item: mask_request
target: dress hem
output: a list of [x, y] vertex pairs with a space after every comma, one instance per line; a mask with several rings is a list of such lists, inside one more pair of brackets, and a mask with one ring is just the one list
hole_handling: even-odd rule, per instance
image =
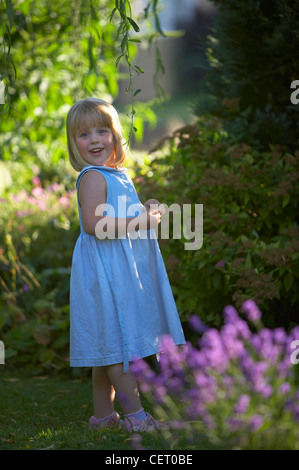
[[[122, 354], [118, 356], [110, 356], [106, 358], [70, 358], [70, 367], [92, 367], [112, 365], [120, 363], [124, 363], [124, 358]], [[151, 349], [145, 350], [139, 353], [130, 354], [129, 362], [137, 358], [142, 359], [154, 355], [158, 354], [162, 352], [160, 348]], [[177, 342], [174, 338], [175, 345], [181, 345], [185, 344], [185, 341], [180, 339]]]

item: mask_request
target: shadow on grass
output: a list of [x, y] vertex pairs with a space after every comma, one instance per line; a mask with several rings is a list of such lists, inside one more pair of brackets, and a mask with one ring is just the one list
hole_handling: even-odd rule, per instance
[[[119, 429], [88, 431], [87, 427], [89, 418], [92, 414], [92, 393], [91, 380], [70, 379], [66, 377], [50, 377], [50, 376], [31, 378], [20, 377], [16, 374], [12, 376], [5, 375], [0, 378], [0, 450], [132, 450], [140, 448], [147, 450], [169, 450], [169, 436], [167, 441], [160, 432], [144, 433], [141, 439], [136, 440], [136, 436]], [[192, 449], [210, 449], [214, 447], [207, 441], [205, 436], [196, 436], [196, 443], [200, 442], [200, 447], [194, 442], [187, 442], [177, 436], [171, 446], [173, 450]], [[149, 405], [143, 400], [144, 406], [151, 412]], [[116, 409], [120, 410], [117, 401]]]

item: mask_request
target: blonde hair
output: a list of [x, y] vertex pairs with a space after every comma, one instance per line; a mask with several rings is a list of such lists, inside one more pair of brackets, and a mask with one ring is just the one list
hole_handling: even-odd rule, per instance
[[117, 111], [112, 105], [105, 101], [97, 98], [88, 98], [77, 101], [71, 108], [68, 113], [66, 122], [67, 140], [67, 144], [70, 162], [72, 166], [76, 171], [81, 171], [85, 166], [90, 166], [81, 156], [78, 150], [75, 140], [75, 133], [82, 128], [89, 125], [109, 128], [112, 132], [114, 140], [114, 151], [106, 164], [109, 163], [109, 166], [116, 168], [121, 166], [126, 157], [126, 151], [124, 145], [124, 140], [122, 130]]

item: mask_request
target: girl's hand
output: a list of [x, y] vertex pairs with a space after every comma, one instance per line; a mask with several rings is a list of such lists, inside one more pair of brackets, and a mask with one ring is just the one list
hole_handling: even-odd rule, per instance
[[157, 229], [159, 224], [161, 221], [161, 212], [157, 209], [153, 209], [145, 212], [133, 220], [134, 220], [134, 229], [135, 231], [137, 226], [137, 230], [142, 230]]
[[153, 205], [152, 210], [157, 210], [159, 211], [161, 216], [165, 214], [166, 210], [162, 204], [156, 199], [150, 199], [144, 203], [144, 205], [147, 211], [151, 210], [151, 205], [152, 207]]

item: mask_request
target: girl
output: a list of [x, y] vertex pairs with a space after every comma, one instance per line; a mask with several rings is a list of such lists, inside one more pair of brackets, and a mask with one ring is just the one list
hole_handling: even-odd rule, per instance
[[[94, 415], [89, 419], [89, 428], [121, 426], [128, 430], [140, 431], [165, 427], [142, 408], [136, 381], [129, 368], [129, 362], [135, 357], [142, 358], [159, 353], [159, 343], [162, 336], [169, 333], [177, 344], [186, 343], [155, 233], [164, 209], [157, 200], [150, 199], [142, 206], [131, 180], [122, 164], [125, 158], [122, 131], [117, 112], [113, 106], [103, 100], [88, 98], [74, 103], [67, 116], [67, 140], [70, 163], [80, 173], [77, 180], [78, 207], [81, 231], [73, 253], [70, 287], [70, 365], [76, 367], [92, 367]], [[123, 421], [114, 409], [115, 392], [117, 393], [124, 415]], [[156, 209], [149, 208], [154, 202]]]

